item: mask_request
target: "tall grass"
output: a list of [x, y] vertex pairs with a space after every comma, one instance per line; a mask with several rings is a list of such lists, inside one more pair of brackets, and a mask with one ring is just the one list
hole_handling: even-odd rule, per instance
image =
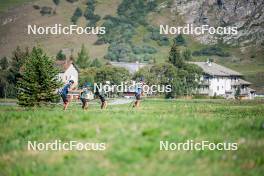
[[[262, 102], [239, 102], [220, 100], [144, 100], [140, 109], [136, 110], [126, 105], [109, 106], [107, 110], [100, 110], [98, 105], [92, 105], [88, 111], [83, 112], [79, 106], [73, 104], [68, 111], [63, 112], [61, 107], [47, 108], [39, 108], [28, 110], [18, 107], [0, 107], [0, 175], [114, 175], [140, 175], [148, 176], [202, 175], [264, 175], [264, 159], [263, 155], [264, 149], [264, 106]], [[73, 140], [91, 142], [106, 142], [108, 148], [104, 151], [41, 151], [35, 152], [27, 150], [27, 141], [49, 142], [57, 139], [68, 141]], [[159, 151], [159, 140], [167, 140], [171, 142], [185, 142], [187, 139], [197, 141], [207, 140], [211, 142], [239, 142], [238, 151]]]

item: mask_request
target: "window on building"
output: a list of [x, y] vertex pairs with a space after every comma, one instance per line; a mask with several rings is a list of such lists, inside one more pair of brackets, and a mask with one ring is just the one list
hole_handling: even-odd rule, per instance
[[219, 91], [219, 86], [217, 86], [217, 90]]

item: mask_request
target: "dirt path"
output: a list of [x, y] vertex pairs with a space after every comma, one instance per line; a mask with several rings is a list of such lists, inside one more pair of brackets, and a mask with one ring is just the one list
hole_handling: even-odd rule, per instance
[[[115, 105], [128, 104], [132, 102], [133, 100], [134, 99], [130, 99], [118, 98], [119, 99], [114, 99], [108, 100], [108, 104], [111, 105]], [[0, 102], [0, 106], [15, 106], [17, 105], [16, 102]], [[92, 101], [91, 104], [96, 104], [97, 101], [100, 101], [98, 100], [94, 100], [96, 101]], [[79, 102], [71, 102], [74, 103], [82, 103], [78, 101]]]

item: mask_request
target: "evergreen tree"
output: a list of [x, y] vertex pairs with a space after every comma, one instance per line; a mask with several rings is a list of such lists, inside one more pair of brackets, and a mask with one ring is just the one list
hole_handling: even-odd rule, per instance
[[8, 68], [9, 64], [8, 63], [8, 59], [5, 57], [4, 57], [0, 59], [0, 71], [1, 69], [0, 76], [0, 97], [2, 98], [6, 98], [7, 96], [7, 88], [9, 84], [8, 83]]
[[8, 61], [7, 57], [4, 57], [0, 59], [0, 66], [1, 70], [6, 70], [7, 69], [9, 64]]
[[74, 16], [81, 17], [82, 16], [82, 12], [81, 8], [77, 7], [74, 13]]
[[80, 68], [86, 68], [90, 66], [90, 61], [89, 54], [84, 45], [83, 44], [81, 50], [78, 54], [78, 55], [76, 63], [79, 67]]
[[234, 97], [235, 95], [235, 99], [239, 99], [240, 93], [241, 95], [241, 90], [240, 86], [236, 89], [235, 93]]
[[65, 53], [64, 55], [61, 49], [57, 54], [56, 57], [57, 60], [66, 60], [66, 58]]
[[8, 91], [8, 94], [6, 91], [6, 96], [12, 98], [16, 97], [17, 93], [17, 91], [15, 88], [16, 85], [18, 81], [21, 77], [20, 71], [22, 68], [22, 66], [24, 63], [27, 56], [28, 58], [29, 52], [28, 48], [24, 48], [26, 49], [24, 50], [19, 47], [17, 47], [13, 52], [9, 63], [8, 70], [7, 70], [5, 75], [7, 76], [6, 79], [8, 83], [9, 84], [7, 84], [9, 88], [4, 89]]
[[78, 20], [82, 15], [82, 10], [78, 7], [77, 7], [72, 17], [71, 18], [71, 22], [72, 20], [73, 24], [76, 24]]
[[192, 59], [191, 50], [190, 49], [186, 49], [185, 51], [184, 49], [182, 56], [185, 61], [190, 61]]
[[93, 60], [90, 66], [93, 67], [99, 68], [103, 65], [102, 64], [98, 58], [97, 58]]
[[41, 105], [41, 103], [45, 103], [50, 102], [55, 100], [59, 97], [56, 93], [56, 89], [60, 87], [60, 84], [57, 77], [58, 71], [54, 66], [54, 62], [43, 52], [41, 48], [34, 47], [32, 51], [25, 61], [21, 75], [23, 76], [18, 82], [17, 86], [18, 90], [18, 100], [19, 100], [18, 104], [24, 106], [30, 106]]
[[202, 69], [196, 65], [194, 64], [188, 64], [188, 63], [184, 65], [184, 69], [186, 72], [186, 74], [184, 76], [184, 84], [185, 82], [184, 89], [184, 94], [187, 95], [192, 95], [196, 89], [197, 89], [199, 85], [199, 81], [198, 81], [202, 75]]
[[29, 51], [27, 47], [25, 50], [23, 50], [19, 47], [18, 47], [14, 50], [16, 51], [13, 51], [10, 63], [10, 74], [11, 74], [10, 76], [13, 83], [16, 84], [21, 75], [20, 74], [20, 70], [25, 61], [25, 60], [29, 55]]
[[61, 0], [53, 0], [54, 3], [57, 7], [59, 5], [60, 1]]
[[186, 43], [185, 39], [182, 34], [179, 34], [175, 39], [177, 45], [186, 45]]
[[171, 48], [169, 55], [169, 62], [174, 65], [174, 66], [178, 68], [182, 68], [184, 64], [184, 62], [182, 58], [179, 50], [177, 45], [175, 41], [174, 40], [173, 46]]

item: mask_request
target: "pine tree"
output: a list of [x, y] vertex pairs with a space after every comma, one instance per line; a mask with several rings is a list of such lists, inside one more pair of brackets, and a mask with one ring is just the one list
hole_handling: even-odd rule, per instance
[[186, 43], [185, 39], [182, 34], [179, 34], [175, 39], [177, 45], [186, 45]]
[[81, 50], [78, 54], [78, 55], [76, 63], [77, 64], [79, 68], [86, 68], [90, 66], [90, 61], [89, 54], [84, 45], [83, 44]]
[[8, 65], [9, 67], [8, 59], [5, 57], [4, 57], [0, 59], [0, 71], [1, 69], [0, 76], [0, 97], [2, 98], [6, 98], [7, 93], [8, 81]]
[[64, 55], [61, 49], [57, 54], [56, 57], [57, 60], [66, 60], [66, 58], [65, 53]]
[[174, 66], [178, 68], [182, 68], [184, 64], [184, 62], [181, 56], [180, 52], [176, 43], [176, 41], [174, 41], [173, 46], [171, 48], [169, 55], [169, 62], [174, 65]]
[[18, 82], [17, 86], [18, 90], [18, 95], [17, 97], [19, 101], [19, 105], [24, 106], [32, 106], [39, 105], [56, 100], [59, 97], [56, 93], [56, 88], [60, 87], [60, 83], [57, 78], [58, 70], [54, 66], [54, 62], [43, 52], [41, 48], [34, 47], [32, 51], [28, 57], [27, 57], [22, 69], [21, 73], [22, 77]]
[[235, 93], [234, 97], [235, 95], [235, 99], [239, 99], [240, 93], [241, 95], [241, 90], [240, 86], [236, 89]]
[[4, 57], [0, 59], [0, 66], [1, 70], [6, 70], [7, 69], [9, 65], [7, 57]]
[[98, 58], [94, 59], [90, 65], [92, 67], [100, 68], [102, 65], [102, 64]]
[[72, 20], [73, 24], [76, 24], [79, 18], [83, 15], [82, 12], [81, 8], [77, 7], [72, 17], [71, 18], [71, 22]]
[[29, 55], [29, 49], [27, 48], [24, 49], [26, 50], [21, 49], [19, 46], [13, 51], [10, 63], [10, 71], [11, 77], [10, 75], [12, 82], [12, 83], [16, 84], [19, 78], [21, 77], [20, 72], [21, 68], [25, 61], [25, 60]]
[[190, 61], [192, 58], [191, 50], [190, 49], [186, 49], [185, 51], [184, 49], [182, 56], [185, 61]]
[[54, 3], [57, 7], [59, 5], [60, 1], [61, 0], [53, 0]]
[[20, 71], [25, 61], [29, 54], [29, 50], [28, 48], [22, 49], [19, 47], [17, 47], [13, 52], [11, 57], [10, 58], [8, 70], [6, 75], [7, 75], [8, 84], [9, 88], [7, 89], [8, 91], [7, 97], [15, 98], [17, 95], [17, 91], [15, 88], [18, 81], [21, 77]]

